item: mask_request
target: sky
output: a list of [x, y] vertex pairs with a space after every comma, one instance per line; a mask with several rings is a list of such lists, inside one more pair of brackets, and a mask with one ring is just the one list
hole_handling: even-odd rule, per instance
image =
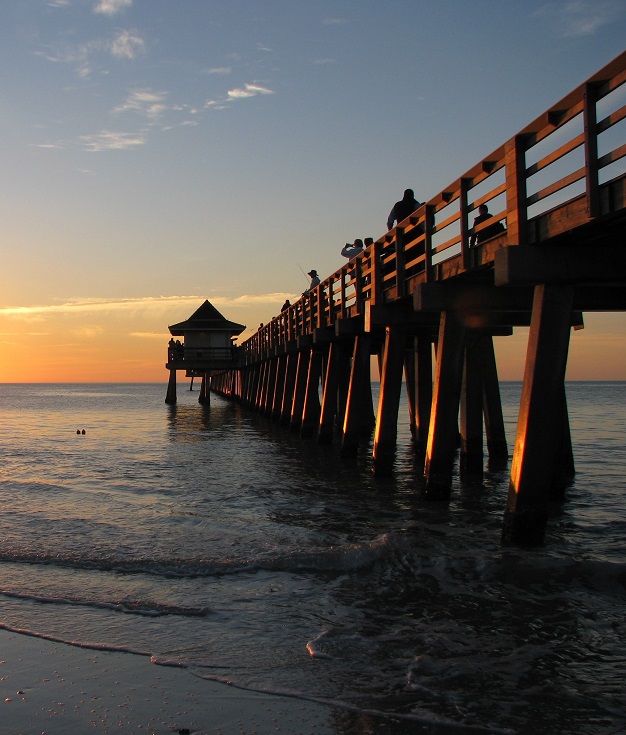
[[[167, 326], [186, 319], [207, 299], [230, 320], [248, 325], [242, 339], [277, 314], [285, 298], [297, 298], [308, 283], [305, 272], [314, 267], [324, 278], [343, 265], [340, 248], [357, 237], [381, 237], [391, 205], [411, 186], [420, 202], [429, 199], [624, 50], [626, 5], [622, 0], [227, 0], [4, 0], [0, 5], [0, 244], [4, 285], [0, 293], [0, 382], [166, 382]], [[587, 314], [586, 329], [572, 333], [568, 379], [626, 380], [626, 315]], [[496, 343], [501, 379], [522, 378], [527, 329]]]

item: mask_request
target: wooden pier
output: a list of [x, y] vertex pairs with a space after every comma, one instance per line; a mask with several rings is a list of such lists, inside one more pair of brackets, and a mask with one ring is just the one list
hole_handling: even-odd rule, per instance
[[[336, 441], [342, 457], [354, 456], [363, 437], [374, 431], [372, 470], [381, 475], [392, 472], [401, 386], [405, 379], [416, 453], [423, 458], [426, 497], [446, 501], [450, 496], [454, 463], [460, 448], [460, 472], [479, 475], [483, 472], [485, 445], [490, 466], [506, 467], [508, 461], [493, 337], [510, 335], [517, 326], [530, 327], [520, 409], [503, 526], [503, 541], [532, 545], [543, 542], [550, 500], [561, 497], [574, 472], [564, 381], [571, 328], [582, 328], [584, 311], [626, 311], [626, 51], [481, 161], [284, 312], [274, 318], [236, 349], [235, 363], [210, 375], [210, 388], [264, 414], [306, 437], [325, 443]], [[372, 407], [370, 356], [379, 356], [380, 388], [377, 408]], [[488, 205], [493, 217], [472, 230], [472, 224], [481, 204]], [[505, 228], [496, 234], [486, 228], [500, 221]]]

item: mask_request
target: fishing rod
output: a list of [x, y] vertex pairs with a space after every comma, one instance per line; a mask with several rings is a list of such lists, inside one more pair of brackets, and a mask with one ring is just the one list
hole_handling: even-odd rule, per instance
[[310, 277], [304, 271], [300, 264], [298, 262], [298, 266], [301, 271], [307, 282], [307, 284], [310, 280]]

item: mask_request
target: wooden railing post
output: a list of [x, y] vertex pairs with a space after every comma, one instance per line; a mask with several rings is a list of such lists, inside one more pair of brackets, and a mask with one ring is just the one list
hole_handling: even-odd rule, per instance
[[587, 200], [587, 213], [590, 218], [596, 218], [599, 214], [599, 190], [598, 167], [598, 154], [597, 135], [596, 86], [592, 84], [585, 84], [583, 116], [584, 121], [585, 147], [586, 190]]
[[425, 273], [427, 282], [435, 280], [432, 265], [432, 238], [434, 226], [435, 206], [426, 204], [425, 207], [425, 220], [424, 224], [425, 238], [424, 242], [425, 252]]
[[405, 270], [406, 260], [404, 247], [406, 239], [405, 235], [405, 231], [403, 227], [397, 227], [396, 230], [395, 256], [396, 288], [397, 299], [406, 296], [405, 277]]
[[371, 261], [370, 265], [371, 271], [371, 286], [370, 301], [373, 305], [383, 303], [382, 294], [382, 271], [381, 264], [382, 246], [380, 242], [376, 240], [371, 247]]
[[527, 208], [526, 201], [527, 195], [525, 166], [526, 137], [518, 135], [505, 143], [505, 170], [507, 189], [507, 240], [508, 244], [526, 245], [528, 241], [527, 230]]
[[461, 246], [462, 261], [464, 270], [468, 270], [472, 265], [470, 256], [468, 218], [469, 213], [468, 200], [468, 193], [470, 186], [470, 181], [466, 178], [462, 178], [460, 184], [459, 207]]

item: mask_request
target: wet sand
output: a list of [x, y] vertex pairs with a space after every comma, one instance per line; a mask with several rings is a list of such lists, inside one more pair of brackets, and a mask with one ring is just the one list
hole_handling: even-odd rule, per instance
[[356, 711], [340, 706], [286, 696], [248, 691], [200, 678], [183, 669], [153, 664], [147, 656], [89, 649], [0, 629], [0, 735], [75, 735], [119, 733], [142, 733], [148, 735], [317, 735], [464, 735], [494, 733], [509, 735], [512, 731], [411, 720], [370, 712]]
[[146, 733], [158, 735], [176, 733], [223, 735], [247, 735], [269, 733], [330, 735], [339, 731], [332, 723], [333, 710], [323, 705], [239, 690], [222, 684], [201, 680], [180, 669], [153, 665], [148, 658], [128, 654], [96, 651], [0, 630], [0, 731], [5, 735], [83, 735], [87, 733]]

